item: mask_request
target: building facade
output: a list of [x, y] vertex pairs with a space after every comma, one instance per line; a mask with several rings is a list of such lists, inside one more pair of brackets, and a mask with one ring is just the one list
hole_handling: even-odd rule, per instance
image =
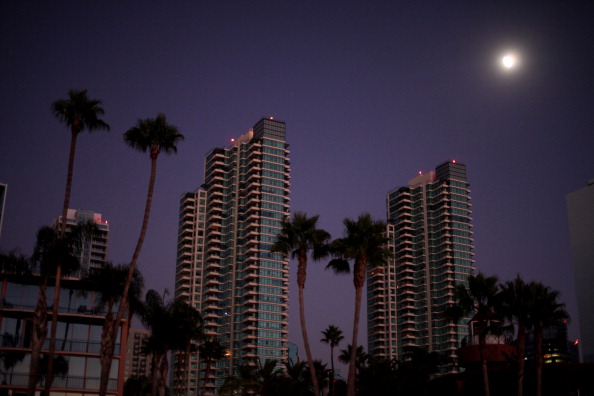
[[570, 240], [576, 285], [576, 289], [580, 326], [580, 334], [581, 338], [579, 343], [581, 355], [583, 362], [594, 362], [594, 290], [592, 286], [594, 282], [594, 179], [591, 179], [587, 186], [566, 196], [566, 201], [568, 213]]
[[447, 319], [445, 313], [446, 308], [455, 303], [454, 290], [457, 284], [467, 284], [467, 278], [474, 270], [470, 193], [465, 165], [450, 160], [438, 166], [435, 170], [411, 179], [407, 186], [391, 190], [387, 196], [387, 208], [389, 247], [394, 255], [383, 269], [371, 269], [368, 274], [368, 350], [372, 356], [388, 358], [405, 359], [408, 347], [420, 347], [447, 356], [450, 363], [443, 367], [443, 372], [456, 371], [457, 348], [468, 334], [467, 319], [455, 324]]
[[[56, 358], [61, 360], [62, 364], [56, 363], [54, 367], [62, 367], [59, 373], [55, 373], [52, 385], [52, 393], [66, 396], [99, 395], [101, 334], [105, 316], [104, 310], [100, 308], [100, 300], [97, 292], [87, 289], [79, 279], [69, 278], [63, 280], [58, 313], [56, 345]], [[0, 361], [3, 383], [0, 388], [9, 390], [14, 395], [27, 393], [34, 314], [41, 278], [37, 275], [1, 274], [0, 276], [1, 281], [0, 300], [0, 332], [1, 336], [0, 353]], [[122, 394], [124, 381], [121, 345], [125, 345], [127, 332], [128, 320], [124, 318], [117, 336], [113, 361], [108, 383], [108, 395]], [[37, 386], [38, 393], [43, 389], [44, 376], [40, 374]], [[41, 352], [46, 355], [49, 345], [49, 331]], [[49, 285], [46, 293], [50, 299], [53, 294], [53, 286]]]
[[[101, 268], [107, 261], [109, 234], [109, 225], [107, 220], [103, 220], [101, 214], [85, 210], [68, 209], [67, 214], [67, 225], [66, 232], [70, 231], [75, 225], [87, 222], [92, 222], [97, 228], [97, 232], [93, 235], [86, 236], [81, 247], [79, 260], [81, 267], [81, 272], [86, 272], [95, 268]], [[54, 226], [58, 228], [61, 223], [63, 217], [60, 215], [54, 222]]]
[[145, 352], [146, 344], [150, 335], [150, 331], [142, 329], [130, 329], [128, 337], [127, 346], [125, 368], [125, 379], [132, 378], [138, 378], [142, 376], [149, 377], [151, 376], [151, 362], [152, 354]]
[[288, 359], [287, 313], [288, 291], [288, 260], [270, 250], [281, 228], [282, 220], [289, 217], [289, 203], [290, 169], [284, 122], [272, 119], [262, 119], [248, 132], [233, 140], [229, 147], [216, 148], [207, 154], [205, 161], [204, 183], [198, 191], [182, 194], [180, 206], [175, 295], [184, 299], [201, 312], [205, 321], [206, 335], [217, 339], [224, 345], [226, 357], [216, 363], [216, 367], [209, 370], [208, 382], [203, 380], [208, 366], [196, 353], [184, 367], [176, 366], [173, 387], [189, 394], [206, 393], [217, 394], [226, 376], [230, 375], [238, 365], [271, 359], [281, 362]]

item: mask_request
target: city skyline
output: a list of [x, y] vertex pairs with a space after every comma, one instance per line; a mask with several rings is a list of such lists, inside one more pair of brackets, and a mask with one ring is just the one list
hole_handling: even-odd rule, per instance
[[[29, 255], [38, 227], [50, 223], [60, 211], [64, 190], [69, 132], [49, 111], [52, 102], [65, 96], [69, 89], [87, 88], [90, 97], [102, 100], [111, 132], [85, 132], [79, 136], [70, 208], [99, 211], [110, 222], [110, 259], [117, 264], [130, 261], [140, 226], [148, 178], [149, 160], [125, 146], [120, 135], [140, 118], [155, 117], [159, 111], [186, 136], [176, 155], [159, 158], [153, 211], [139, 264], [148, 288], [173, 290], [180, 194], [198, 189], [205, 154], [261, 117], [273, 117], [286, 121], [291, 161], [291, 209], [320, 215], [320, 225], [336, 238], [342, 236], [342, 219], [369, 211], [375, 219], [386, 220], [385, 193], [406, 183], [411, 175], [453, 158], [468, 165], [472, 194], [476, 270], [508, 280], [519, 274], [558, 289], [571, 314], [570, 337], [576, 338], [578, 320], [564, 195], [582, 188], [594, 175], [594, 157], [591, 153], [594, 112], [593, 70], [594, 5], [586, 3], [490, 4], [428, 2], [421, 4], [333, 2], [183, 2], [174, 7], [164, 2], [138, 2], [85, 4], [23, 1], [0, 4], [1, 72], [4, 87], [0, 95], [0, 182], [8, 185], [0, 246], [7, 251], [18, 247]], [[328, 346], [317, 342], [327, 325], [339, 325], [347, 336], [351, 332], [353, 291], [351, 280], [323, 270], [325, 263], [310, 263], [305, 293], [308, 321], [314, 356], [328, 360]], [[515, 48], [523, 59], [516, 70], [501, 71], [498, 59], [507, 48]], [[302, 353], [296, 304], [289, 304], [289, 336]], [[296, 301], [295, 264], [290, 263], [290, 301]], [[359, 344], [367, 339], [362, 331]]]

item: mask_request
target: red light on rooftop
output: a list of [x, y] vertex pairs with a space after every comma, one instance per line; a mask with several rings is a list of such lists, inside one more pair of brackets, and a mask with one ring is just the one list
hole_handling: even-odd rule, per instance
[[268, 118], [271, 120], [273, 120], [275, 118], [271, 116], [271, 117]]
[[576, 339], [573, 345], [576, 346], [574, 345], [578, 345], [579, 341], [580, 340]]
[[452, 160], [452, 164], [453, 162], [455, 165], [456, 161], [457, 160]]
[[233, 138], [231, 138], [230, 141], [233, 142], [236, 140]]

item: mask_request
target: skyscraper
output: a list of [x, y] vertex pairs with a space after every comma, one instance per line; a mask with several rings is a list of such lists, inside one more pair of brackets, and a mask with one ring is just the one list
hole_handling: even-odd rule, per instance
[[[67, 225], [66, 232], [70, 231], [73, 226], [86, 222], [93, 222], [97, 228], [97, 232], [93, 235], [86, 236], [86, 240], [83, 242], [79, 258], [82, 271], [88, 271], [89, 269], [101, 267], [107, 260], [109, 232], [109, 228], [108, 221], [102, 219], [102, 214], [86, 210], [82, 210], [68, 209], [67, 214]], [[62, 220], [60, 215], [54, 222], [54, 226], [58, 227]]]
[[[368, 276], [368, 349], [372, 356], [402, 359], [408, 347], [420, 347], [443, 354], [455, 359], [457, 350], [468, 331], [466, 323], [453, 323], [446, 318], [445, 309], [455, 302], [454, 293], [455, 286], [460, 283], [467, 284], [467, 279], [474, 269], [470, 193], [465, 165], [450, 161], [438, 166], [435, 170], [411, 179], [407, 186], [391, 190], [387, 196], [387, 209], [389, 246], [394, 255], [387, 266], [382, 269], [370, 269]], [[451, 364], [442, 371], [453, 371], [456, 367]]]
[[576, 291], [580, 325], [580, 348], [583, 362], [594, 362], [594, 289], [591, 285], [594, 285], [594, 179], [591, 179], [587, 186], [566, 196], [572, 256], [576, 283]]
[[270, 359], [285, 361], [288, 355], [287, 321], [288, 279], [288, 261], [270, 250], [281, 228], [281, 221], [289, 216], [289, 152], [285, 134], [285, 122], [270, 119], [260, 119], [248, 132], [233, 140], [229, 147], [214, 149], [206, 155], [204, 183], [197, 191], [183, 194], [180, 206], [175, 296], [183, 298], [203, 314], [207, 335], [220, 341], [226, 350], [225, 358], [217, 362], [205, 384], [206, 362], [195, 354], [183, 368], [178, 364], [174, 369], [174, 387], [195, 395], [198, 388], [216, 393], [226, 377], [240, 364]]

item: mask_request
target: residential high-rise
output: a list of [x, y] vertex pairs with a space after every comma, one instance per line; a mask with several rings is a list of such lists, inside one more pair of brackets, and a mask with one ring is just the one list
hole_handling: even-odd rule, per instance
[[572, 259], [574, 268], [580, 327], [580, 348], [582, 360], [586, 362], [594, 362], [594, 289], [591, 285], [594, 285], [594, 179], [591, 179], [587, 186], [566, 196], [568, 214]]
[[[368, 276], [368, 350], [372, 356], [402, 359], [408, 347], [420, 347], [446, 355], [454, 362], [461, 340], [468, 335], [467, 322], [453, 323], [445, 317], [445, 309], [455, 303], [454, 290], [457, 284], [467, 284], [467, 279], [474, 269], [470, 193], [465, 165], [450, 160], [438, 166], [434, 171], [419, 175], [409, 181], [408, 186], [391, 190], [387, 196], [387, 207], [389, 247], [393, 253], [393, 257], [384, 269], [370, 269]], [[456, 370], [455, 363], [450, 363], [441, 370], [448, 373]]]
[[150, 335], [150, 331], [142, 329], [130, 329], [127, 344], [125, 367], [125, 372], [124, 376], [126, 380], [129, 378], [138, 378], [142, 376], [149, 377], [152, 375], [151, 370], [151, 362], [152, 354], [145, 352], [145, 348]]
[[180, 207], [175, 296], [183, 298], [203, 314], [207, 335], [219, 339], [226, 351], [226, 355], [209, 373], [208, 382], [204, 383], [207, 363], [194, 354], [189, 361], [174, 368], [174, 388], [183, 390], [188, 394], [197, 394], [197, 389], [203, 389], [208, 393], [217, 393], [225, 378], [240, 364], [270, 359], [286, 361], [288, 356], [287, 320], [288, 280], [288, 260], [270, 250], [281, 228], [282, 220], [289, 217], [289, 152], [285, 136], [285, 122], [269, 119], [260, 119], [248, 132], [233, 140], [229, 147], [214, 149], [206, 155], [204, 183], [198, 191], [182, 194]]
[[[82, 245], [79, 258], [82, 272], [94, 268], [100, 268], [107, 260], [109, 232], [109, 228], [108, 221], [102, 219], [102, 215], [91, 211], [83, 210], [68, 209], [67, 214], [67, 225], [66, 232], [70, 231], [73, 226], [86, 222], [93, 222], [97, 228], [97, 232], [93, 235], [86, 236], [86, 239]], [[54, 222], [54, 226], [58, 227], [62, 220], [61, 214]]]

